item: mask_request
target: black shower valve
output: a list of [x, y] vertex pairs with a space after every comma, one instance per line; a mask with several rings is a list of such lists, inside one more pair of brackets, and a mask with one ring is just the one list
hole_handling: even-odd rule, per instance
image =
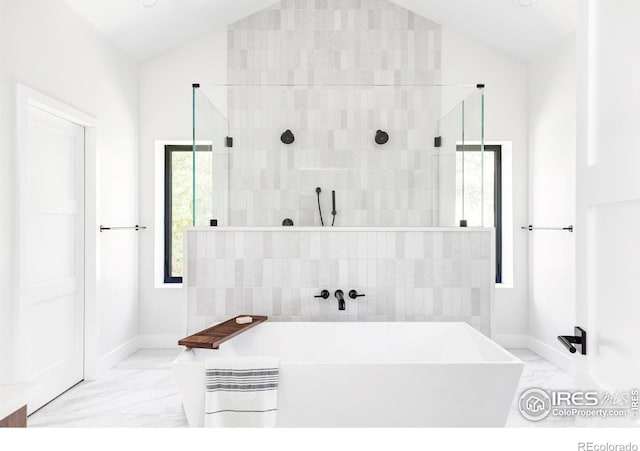
[[377, 130], [375, 137], [375, 141], [378, 145], [382, 145], [386, 144], [389, 140], [389, 134], [386, 132], [381, 130]]
[[280, 139], [282, 143], [288, 145], [292, 144], [295, 140], [295, 136], [291, 130], [287, 129], [286, 131], [282, 133]]

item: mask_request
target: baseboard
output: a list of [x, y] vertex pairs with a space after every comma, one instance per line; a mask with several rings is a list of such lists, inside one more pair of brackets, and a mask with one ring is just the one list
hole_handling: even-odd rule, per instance
[[493, 337], [493, 340], [506, 349], [513, 348], [522, 348], [527, 349], [562, 369], [575, 377], [575, 364], [572, 358], [568, 355], [560, 350], [556, 349], [536, 338], [525, 334], [498, 334]]
[[98, 367], [97, 376], [99, 377], [111, 368], [119, 363], [135, 352], [140, 348], [140, 342], [139, 337], [136, 336], [100, 357], [98, 363]]
[[163, 335], [142, 335], [139, 337], [140, 341], [140, 349], [170, 349], [179, 348], [178, 341], [181, 337], [182, 339], [184, 335], [176, 335], [167, 334]]
[[536, 338], [528, 335], [528, 349], [537, 354], [541, 357], [557, 366], [573, 376], [575, 376], [575, 363], [572, 357], [566, 352], [558, 350]]
[[528, 348], [529, 340], [529, 336], [521, 334], [498, 334], [493, 336], [493, 340], [501, 346], [505, 348]]

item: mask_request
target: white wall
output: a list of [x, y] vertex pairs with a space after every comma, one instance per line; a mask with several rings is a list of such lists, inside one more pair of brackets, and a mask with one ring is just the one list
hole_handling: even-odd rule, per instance
[[[138, 102], [138, 71], [136, 63], [126, 56], [73, 12], [63, 0], [0, 0], [0, 43], [1, 47], [0, 86], [0, 197], [0, 290], [0, 383], [13, 380], [14, 315], [16, 300], [14, 283], [15, 239], [15, 139], [16, 83], [20, 82], [85, 112], [97, 118], [98, 202], [98, 222], [107, 225], [131, 225], [137, 223], [138, 197], [138, 144], [137, 140]], [[133, 347], [124, 347], [114, 353], [108, 353], [138, 336], [138, 249], [137, 236], [131, 232], [98, 235], [98, 271], [97, 304], [99, 319], [98, 331], [86, 331], [98, 335], [98, 357], [105, 356], [103, 364]]]
[[[499, 286], [496, 290], [494, 310], [494, 331], [499, 341], [510, 346], [521, 346], [519, 335], [527, 333], [528, 271], [527, 234], [519, 229], [521, 225], [527, 224], [527, 151], [528, 146], [527, 113], [527, 69], [526, 64], [487, 47], [450, 28], [443, 27], [442, 40], [442, 82], [446, 84], [469, 83], [485, 83], [485, 141], [512, 141], [513, 213], [513, 226], [511, 231], [513, 238], [513, 285]], [[449, 111], [468, 88], [453, 89], [443, 90], [443, 111]], [[509, 260], [502, 265], [510, 265]], [[504, 230], [506, 238], [509, 231]]]
[[[155, 210], [154, 200], [155, 196], [154, 180], [155, 162], [155, 140], [183, 140], [191, 143], [192, 129], [192, 83], [202, 82], [202, 89], [207, 90], [205, 83], [225, 83], [227, 76], [227, 30], [222, 30], [145, 63], [140, 67], [140, 211], [141, 223], [154, 226]], [[154, 254], [154, 234], [162, 230], [152, 230], [153, 233], [142, 234], [140, 241], [140, 321], [141, 345], [146, 346], [174, 346], [186, 330], [186, 298], [182, 290], [175, 288], [157, 288], [154, 271], [155, 258], [162, 258], [162, 249], [159, 255]], [[226, 99], [220, 98], [219, 108], [226, 108]]]
[[[513, 142], [514, 216], [515, 271], [513, 288], [496, 289], [495, 316], [495, 333], [501, 335], [526, 335], [527, 327], [528, 263], [526, 234], [517, 228], [527, 222], [527, 69], [525, 64], [504, 55], [444, 27], [442, 39], [442, 83], [486, 83], [486, 140]], [[226, 82], [226, 31], [221, 31], [142, 64], [140, 72], [140, 163], [141, 221], [147, 224], [154, 222], [154, 140], [191, 140], [191, 86], [192, 82], [217, 83]], [[172, 346], [186, 331], [186, 297], [180, 289], [157, 287], [154, 278], [154, 248], [152, 233], [141, 236], [141, 345], [146, 346]], [[443, 95], [443, 108], [462, 98], [467, 93], [473, 91], [467, 88], [462, 90], [448, 90]]]
[[[0, 365], [0, 383], [12, 380], [13, 376], [13, 331], [11, 324], [14, 316], [12, 274], [14, 256], [13, 251], [13, 227], [14, 215], [3, 213], [0, 218], [0, 269], [0, 361], [10, 363], [6, 365]], [[14, 212], [14, 187], [10, 177], [13, 172], [11, 167], [16, 161], [9, 148], [7, 138], [10, 107], [7, 96], [8, 77], [4, 68], [6, 37], [0, 30], [0, 144], [0, 155], [6, 164], [0, 165], [0, 212]], [[6, 15], [6, 0], [0, 0], [0, 28]]]
[[[529, 167], [529, 207], [531, 224], [541, 226], [566, 226], [575, 223], [576, 105], [576, 35], [572, 35], [529, 65], [529, 116], [530, 138]], [[540, 231], [530, 233], [530, 277], [529, 334], [540, 343], [558, 351], [560, 357], [568, 355], [556, 338], [560, 334], [573, 334], [575, 298], [575, 235], [565, 232], [548, 232]]]

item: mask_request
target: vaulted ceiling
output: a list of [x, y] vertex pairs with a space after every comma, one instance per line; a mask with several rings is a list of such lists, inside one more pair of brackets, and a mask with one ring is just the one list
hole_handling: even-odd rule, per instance
[[229, 24], [277, 2], [273, 0], [156, 0], [156, 5], [152, 7], [142, 6], [147, 0], [66, 0], [68, 4], [117, 45], [135, 59], [141, 62], [166, 52], [219, 29], [223, 29]]
[[575, 31], [577, 24], [577, 0], [392, 0], [397, 4], [415, 12], [445, 26], [450, 27], [515, 58], [528, 62], [539, 56], [554, 44]]
[[[142, 62], [220, 29], [224, 29], [227, 25], [277, 2], [273, 0], [66, 0], [69, 5], [132, 57]], [[541, 54], [549, 47], [576, 29], [576, 0], [392, 0], [397, 4], [443, 25], [461, 32], [502, 52], [527, 63]], [[156, 6], [145, 8], [147, 2]]]

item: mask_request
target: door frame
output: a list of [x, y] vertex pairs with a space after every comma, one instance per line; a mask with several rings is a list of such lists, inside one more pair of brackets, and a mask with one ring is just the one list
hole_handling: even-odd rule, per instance
[[26, 331], [22, 330], [23, 302], [22, 284], [20, 269], [23, 257], [22, 246], [23, 233], [26, 229], [24, 214], [22, 207], [26, 199], [25, 187], [28, 123], [29, 107], [35, 107], [85, 128], [84, 157], [84, 299], [83, 367], [85, 380], [94, 380], [97, 376], [98, 358], [97, 277], [97, 258], [98, 254], [97, 227], [98, 200], [97, 193], [97, 155], [96, 130], [98, 121], [95, 117], [21, 83], [16, 83], [16, 90], [16, 220], [16, 253], [15, 278], [18, 282], [14, 299], [14, 346], [15, 379], [19, 381], [25, 381], [27, 377], [27, 358], [23, 351], [26, 347]]

